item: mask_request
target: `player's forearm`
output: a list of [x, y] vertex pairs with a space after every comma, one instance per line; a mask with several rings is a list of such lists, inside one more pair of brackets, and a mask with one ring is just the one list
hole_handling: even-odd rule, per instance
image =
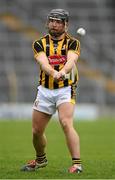
[[71, 71], [75, 63], [74, 64], [74, 60], [68, 60], [66, 64], [65, 65], [62, 70], [67, 74], [68, 73]]
[[69, 73], [77, 62], [78, 56], [75, 52], [71, 51], [69, 51], [67, 57], [67, 61], [65, 65], [62, 70], [65, 71], [66, 74]]
[[54, 76], [55, 72], [55, 71], [49, 63], [47, 58], [44, 52], [40, 52], [42, 53], [39, 53], [37, 57], [36, 58], [36, 59], [40, 66], [43, 71], [48, 75]]
[[43, 64], [42, 62], [41, 66], [42, 70], [48, 75], [54, 76], [55, 71], [51, 66], [51, 65], [47, 63]]

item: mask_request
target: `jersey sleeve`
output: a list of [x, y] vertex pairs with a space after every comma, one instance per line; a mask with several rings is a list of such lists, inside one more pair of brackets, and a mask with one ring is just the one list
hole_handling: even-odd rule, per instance
[[43, 44], [42, 46], [42, 41], [40, 40], [36, 41], [35, 41], [32, 46], [34, 54], [34, 58], [35, 57], [41, 52], [44, 51]]
[[73, 51], [79, 56], [80, 56], [80, 42], [77, 40], [71, 40], [68, 45], [68, 50], [72, 50]]

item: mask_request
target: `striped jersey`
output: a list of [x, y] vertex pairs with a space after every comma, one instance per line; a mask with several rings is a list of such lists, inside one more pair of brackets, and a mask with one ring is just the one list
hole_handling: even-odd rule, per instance
[[[69, 50], [71, 50], [75, 52], [79, 57], [80, 53], [80, 42], [76, 39], [67, 34], [66, 34], [64, 38], [60, 40], [53, 40], [49, 34], [47, 34], [40, 39], [35, 41], [33, 44], [34, 57], [36, 57], [38, 54], [39, 53], [43, 51], [46, 55], [48, 59], [49, 63], [55, 70], [60, 71], [64, 66], [67, 61], [67, 54]], [[57, 89], [62, 87], [66, 87], [73, 84], [76, 84], [78, 80], [78, 72], [74, 73], [73, 70], [72, 70], [64, 80], [59, 80], [58, 82], [54, 81], [53, 77], [49, 75], [45, 74], [45, 73], [41, 68], [40, 70], [39, 81], [39, 85], [41, 85], [45, 87], [46, 88], [53, 89]], [[44, 59], [43, 60], [44, 62]]]

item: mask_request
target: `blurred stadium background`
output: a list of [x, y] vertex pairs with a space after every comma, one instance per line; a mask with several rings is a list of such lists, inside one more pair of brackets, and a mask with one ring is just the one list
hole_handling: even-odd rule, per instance
[[67, 9], [70, 13], [70, 17], [69, 32], [75, 37], [77, 28], [81, 27], [85, 28], [87, 32], [86, 36], [81, 39], [81, 56], [78, 65], [80, 78], [77, 92], [78, 110], [78, 116], [83, 113], [86, 118], [86, 114], [95, 117], [98, 115], [115, 117], [114, 108], [115, 110], [115, 12], [115, 0], [64, 0], [22, 0], [0, 0], [0, 118], [4, 118], [11, 117], [9, 118], [25, 116], [30, 118], [32, 104], [36, 95], [36, 89], [38, 81], [38, 67], [33, 57], [32, 47], [32, 42], [46, 32], [45, 23], [48, 12], [53, 8], [62, 8]]

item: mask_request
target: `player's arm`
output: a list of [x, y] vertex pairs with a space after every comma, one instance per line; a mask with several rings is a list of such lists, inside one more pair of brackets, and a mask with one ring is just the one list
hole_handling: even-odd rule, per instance
[[72, 69], [77, 63], [78, 58], [80, 54], [80, 42], [77, 40], [73, 40], [70, 44], [68, 48], [67, 61], [65, 65], [61, 71], [59, 72], [58, 76], [59, 77], [57, 78], [62, 77], [71, 72]]
[[37, 61], [40, 65], [42, 70], [48, 75], [50, 75], [54, 77], [55, 79], [55, 73], [56, 75], [57, 71], [53, 69], [51, 65], [49, 63], [46, 55], [45, 52], [40, 52], [39, 55], [38, 53], [36, 57], [35, 57]]
[[55, 79], [55, 74], [58, 73], [57, 71], [53, 69], [51, 65], [50, 65], [47, 57], [45, 53], [43, 48], [42, 43], [41, 41], [35, 41], [33, 44], [34, 56], [36, 60], [39, 64], [42, 70], [48, 75], [50, 75], [54, 77]]
[[64, 70], [65, 74], [69, 73], [77, 62], [78, 58], [78, 54], [77, 54], [73, 51], [68, 51], [67, 57], [67, 61], [65, 65], [62, 70], [63, 72]]

